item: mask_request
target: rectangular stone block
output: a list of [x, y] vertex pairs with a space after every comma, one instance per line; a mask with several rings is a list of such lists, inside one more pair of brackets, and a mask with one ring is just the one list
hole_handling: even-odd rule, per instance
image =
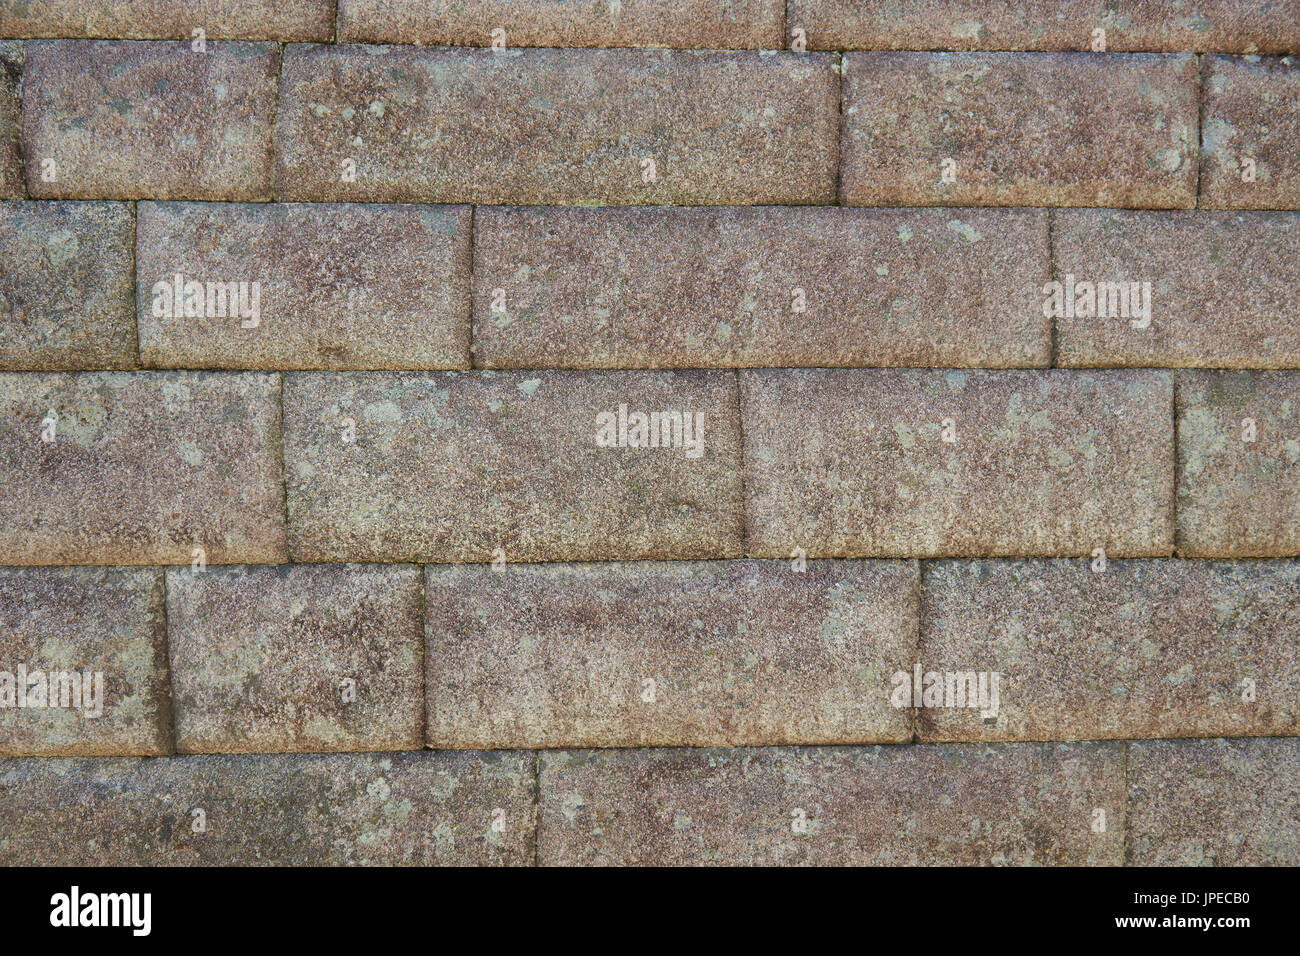
[[[543, 865], [989, 865], [1119, 865], [1123, 856], [1124, 794], [1122, 751], [1116, 744], [1018, 745], [848, 748], [613, 750], [547, 752], [541, 755], [539, 861]], [[1095, 811], [1106, 812], [1106, 832], [1092, 832]]]
[[0, 0], [0, 36], [11, 37], [163, 39], [191, 39], [194, 29], [202, 29], [208, 39], [273, 40], [328, 40], [333, 36], [334, 0], [202, 0], [100, 0], [91, 4], [81, 0]]
[[8, 822], [0, 840], [0, 863], [7, 865], [134, 866], [369, 865], [530, 865], [534, 859], [535, 759], [528, 753], [415, 752], [394, 754], [186, 756], [151, 759], [12, 760], [0, 762], [0, 817]]
[[840, 196], [847, 205], [939, 205], [1100, 206], [1148, 208], [1191, 208], [1196, 202], [1198, 106], [1196, 58], [1192, 55], [1057, 53], [919, 53], [871, 52], [844, 56], [844, 130]]
[[732, 557], [740, 553], [742, 515], [739, 417], [735, 374], [723, 372], [597, 372], [555, 371], [417, 375], [390, 373], [287, 373], [284, 398], [290, 549], [295, 561], [489, 561], [501, 550], [506, 561], [565, 561]]
[[1129, 748], [1128, 773], [1130, 804], [1129, 863], [1140, 866], [1300, 866], [1300, 739], [1262, 739], [1256, 740], [1161, 741], [1135, 742]]
[[426, 567], [428, 742], [433, 748], [608, 746], [747, 746], [794, 743], [906, 742], [912, 738], [911, 709], [889, 704], [890, 674], [909, 667], [916, 647], [918, 572], [913, 562], [810, 562], [801, 574], [785, 561], [734, 561], [508, 566], [504, 574], [485, 566]]
[[[1041, 289], [1049, 274], [1045, 210], [870, 210], [813, 207], [602, 209], [485, 207], [475, 213], [475, 362], [487, 367], [1006, 366], [1046, 366], [1050, 361], [1051, 321], [1043, 314]], [[498, 288], [504, 292], [504, 310], [492, 310]]]
[[[925, 694], [916, 719], [921, 740], [1056, 740], [1267, 735], [1300, 734], [1300, 624], [1293, 610], [1300, 601], [1300, 564], [1289, 562], [1230, 562], [1161, 560], [1109, 561], [1101, 572], [1090, 559], [1034, 561], [941, 561], [923, 568], [920, 656]], [[969, 673], [991, 690], [983, 710], [969, 692]], [[994, 674], [998, 675], [996, 702], [991, 694]], [[902, 686], [913, 691], [915, 678]]]
[[1033, 50], [1086, 51], [1094, 49], [1094, 31], [1103, 30], [1106, 51], [1281, 53], [1300, 50], [1300, 3], [1290, 0], [1262, 4], [1232, 0], [1199, 0], [1194, 4], [1142, 0], [1021, 0], [1014, 4], [984, 0], [910, 0], [906, 3], [886, 3], [875, 0], [788, 0], [787, 30], [804, 29], [809, 49], [926, 50]]
[[137, 345], [132, 287], [134, 262], [135, 220], [131, 207], [122, 203], [35, 202], [0, 202], [0, 367], [17, 370], [130, 368], [137, 364]]
[[523, 204], [809, 204], [834, 202], [838, 146], [838, 77], [834, 55], [709, 51], [549, 50], [483, 50], [340, 46], [290, 46], [285, 53], [276, 130], [277, 197], [284, 200]]
[[495, 31], [502, 30], [507, 47], [636, 47], [695, 49], [778, 49], [782, 47], [783, 0], [625, 0], [612, 4], [595, 0], [565, 0], [543, 4], [532, 0], [478, 0], [472, 4], [456, 0], [340, 0], [338, 32], [340, 41], [369, 43], [492, 46]]
[[1099, 547], [1118, 557], [1169, 554], [1173, 541], [1173, 477], [1172, 382], [1169, 373], [1158, 371], [1075, 372], [1065, 371], [1010, 372], [818, 369], [741, 371], [748, 553], [783, 558], [798, 546], [811, 555], [832, 557], [1083, 556]]
[[[1052, 213], [1056, 276], [1063, 286], [1108, 283], [1104, 295], [1094, 287], [1098, 308], [1093, 308], [1077, 293], [1076, 300], [1083, 306], [1056, 318], [1058, 365], [1079, 367], [1120, 366], [1238, 368], [1300, 368], [1300, 331], [1293, 319], [1300, 307], [1296, 276], [1300, 274], [1300, 213], [1279, 212], [1059, 210]], [[1149, 283], [1149, 315], [1134, 307], [1143, 300], [1132, 295], [1134, 283]], [[1128, 316], [1124, 312], [1122, 294], [1130, 291]]]
[[1300, 58], [1293, 56], [1274, 58], [1213, 56], [1204, 58], [1202, 82], [1203, 95], [1201, 152], [1200, 205], [1207, 208], [1300, 209], [1300, 168], [1296, 161], [1296, 144], [1300, 137]]
[[27, 185], [33, 198], [122, 199], [267, 200], [271, 198], [271, 128], [280, 56], [275, 43], [209, 42], [205, 53], [194, 52], [187, 42], [37, 40], [26, 43], [23, 115]]
[[21, 102], [21, 78], [23, 63], [23, 44], [14, 42], [0, 42], [0, 200], [24, 198], [26, 194], [23, 170]]
[[230, 753], [311, 752], [420, 749], [423, 745], [422, 586], [419, 569], [410, 565], [286, 565], [211, 569], [197, 575], [186, 567], [167, 570], [168, 619], [176, 713], [177, 751], [184, 753]]
[[[144, 203], [139, 206], [140, 226], [137, 272], [138, 315], [142, 360], [148, 366], [251, 368], [469, 368], [471, 207], [349, 204], [278, 204]], [[217, 285], [229, 298], [207, 303], [208, 290]], [[190, 282], [204, 306], [190, 310]], [[245, 283], [235, 308], [234, 284]], [[176, 275], [182, 276], [183, 294], [175, 294]]]
[[0, 756], [152, 755], [170, 752], [172, 731], [163, 580], [160, 569], [92, 568], [0, 568]]
[[1177, 546], [1180, 554], [1195, 557], [1259, 557], [1300, 555], [1300, 372], [1237, 372], [1189, 371], [1176, 374], [1176, 400], [1178, 457], [1177, 492]]
[[286, 560], [278, 375], [255, 374], [182, 372], [0, 373], [0, 524], [0, 564], [190, 564], [199, 548], [208, 563], [274, 563]]

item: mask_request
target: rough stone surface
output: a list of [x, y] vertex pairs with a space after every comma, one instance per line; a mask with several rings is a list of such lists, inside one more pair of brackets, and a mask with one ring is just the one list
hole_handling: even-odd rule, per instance
[[1073, 372], [993, 372], [831, 369], [741, 371], [748, 551], [757, 556], [784, 556], [800, 546], [810, 555], [835, 557], [1050, 556], [1085, 555], [1099, 547], [1118, 557], [1169, 554], [1173, 535], [1173, 481], [1172, 382], [1169, 373], [1157, 371]]
[[509, 566], [503, 575], [484, 565], [426, 568], [428, 741], [431, 747], [738, 746], [797, 743], [907, 742], [912, 738], [911, 711], [889, 705], [890, 674], [909, 665], [915, 653], [917, 570], [912, 562], [812, 562], [799, 574], [785, 561], [735, 561]]
[[[1196, 58], [1189, 55], [1131, 54], [894, 53], [851, 53], [844, 57], [844, 128], [840, 199], [848, 205], [946, 205], [1097, 206], [1189, 209], [1196, 201], [1198, 104]], [[954, 161], [954, 182], [944, 182], [945, 161]]]
[[23, 171], [20, 81], [23, 62], [23, 44], [14, 42], [0, 42], [0, 200], [24, 198], [26, 194]]
[[[470, 207], [348, 204], [265, 204], [141, 203], [137, 277], [138, 310], [142, 360], [148, 366], [258, 368], [469, 368]], [[259, 282], [257, 327], [247, 329], [242, 314], [204, 319], [155, 315], [155, 282], [173, 284], [175, 275], [202, 282]]]
[[160, 39], [191, 39], [193, 30], [202, 28], [207, 39], [268, 40], [329, 40], [333, 34], [334, 0], [202, 0], [99, 0], [0, 0], [0, 36], [13, 37]]
[[1105, 30], [1106, 51], [1281, 53], [1300, 50], [1300, 3], [1295, 0], [1198, 0], [1193, 4], [1131, 0], [1019, 0], [1015, 4], [988, 0], [907, 0], [901, 3], [872, 0], [788, 0], [787, 31], [804, 28], [809, 49], [928, 50], [1092, 50], [1095, 29]]
[[1063, 366], [1130, 366], [1240, 368], [1300, 368], [1300, 328], [1293, 319], [1300, 309], [1300, 214], [1283, 212], [1060, 210], [1053, 212], [1054, 269], [1061, 283], [1069, 273], [1079, 282], [1150, 282], [1151, 286], [1151, 318], [1149, 328], [1133, 328], [1133, 318], [1056, 318], [1057, 362]]
[[[5, 865], [529, 865], [534, 857], [535, 758], [532, 754], [417, 752], [396, 754], [187, 756], [152, 759], [15, 760], [0, 762], [0, 861]], [[206, 830], [194, 833], [195, 810], [202, 810]], [[494, 818], [503, 821], [504, 832], [492, 829]]]
[[169, 636], [176, 712], [177, 750], [182, 753], [310, 752], [419, 749], [423, 744], [422, 610], [420, 570], [410, 565], [286, 565], [275, 567], [220, 568], [194, 575], [189, 568], [167, 570]]
[[[1300, 166], [1296, 161], [1296, 145], [1300, 138], [1300, 57], [1241, 58], [1217, 56], [1204, 58], [1202, 84], [1203, 89], [1200, 196], [1199, 205], [1209, 208], [1300, 209]], [[1254, 160], [1253, 182], [1243, 181], [1252, 172], [1245, 159]]]
[[[13, 677], [13, 700], [8, 699], [8, 689], [0, 693], [0, 756], [152, 755], [171, 751], [171, 717], [162, 572], [156, 569], [90, 568], [0, 568], [0, 669]], [[34, 684], [26, 684], [26, 702], [50, 705], [48, 678], [52, 671], [75, 672], [81, 676], [59, 681], [57, 706], [18, 706], [19, 666], [25, 667], [27, 676], [44, 675], [45, 698], [33, 700]], [[62, 696], [65, 683], [70, 691], [67, 700]]]
[[507, 47], [627, 47], [728, 49], [781, 48], [784, 0], [624, 0], [615, 4], [596, 0], [562, 0], [538, 4], [537, 0], [477, 0], [472, 4], [459, 0], [339, 0], [339, 39], [347, 42], [490, 46], [494, 41], [493, 30], [503, 30]]
[[1177, 540], [1180, 554], [1198, 557], [1288, 556], [1300, 554], [1300, 372], [1188, 372], [1179, 372], [1175, 384], [1178, 437]]
[[[1124, 805], [1122, 754], [1118, 744], [1021, 745], [947, 747], [619, 750], [542, 753], [538, 859], [541, 864], [613, 865], [771, 864], [854, 865], [1116, 864], [1121, 863]], [[1108, 823], [1104, 834], [1090, 830], [1094, 809], [1105, 809]]]
[[132, 286], [135, 221], [130, 205], [115, 203], [46, 202], [0, 202], [0, 367], [7, 369], [118, 369], [136, 366], [137, 350]]
[[274, 563], [286, 560], [277, 376], [252, 373], [108, 372], [100, 373], [0, 373], [0, 527], [0, 564], [191, 564], [195, 547], [204, 549], [208, 563]]
[[[486, 367], [947, 366], [1046, 366], [1050, 360], [1050, 322], [1041, 309], [1041, 288], [1048, 276], [1047, 219], [1045, 210], [865, 210], [841, 208], [625, 209], [488, 208], [476, 211], [475, 360]], [[505, 291], [505, 312], [491, 311], [496, 289]]]
[[[23, 119], [28, 190], [33, 198], [120, 199], [266, 200], [270, 198], [272, 126], [279, 60], [277, 45], [233, 42], [208, 43], [206, 53], [193, 52], [188, 43], [78, 40], [39, 40], [26, 43]], [[44, 160], [54, 160], [55, 180], [46, 182]]]
[[1300, 683], [1300, 565], [1292, 562], [1223, 562], [1164, 559], [1108, 562], [1105, 572], [1093, 571], [1090, 558], [1082, 560], [937, 562], [924, 566], [920, 658], [924, 672], [995, 672], [1000, 675], [997, 717], [984, 720], [978, 708], [924, 705], [917, 714], [921, 740], [1052, 740], [1300, 734], [1300, 704], [1294, 690]]
[[[834, 55], [742, 52], [590, 50], [478, 50], [343, 46], [290, 46], [285, 53], [276, 136], [277, 190], [281, 199], [308, 200], [571, 204], [800, 204], [833, 202], [837, 162], [838, 80]], [[355, 162], [355, 182], [344, 182], [346, 160]]]
[[[531, 373], [287, 373], [284, 390], [286, 466], [291, 553], [295, 561], [489, 561], [499, 547], [508, 561], [591, 560], [728, 557], [739, 555], [742, 520], [739, 417], [734, 372], [589, 372], [555, 371]], [[621, 404], [631, 413], [679, 412], [703, 422], [700, 457], [685, 447], [598, 447], [599, 414], [617, 415]], [[349, 443], [346, 418], [354, 423], [355, 439]]]
[[1129, 863], [1141, 866], [1195, 865], [1200, 866], [1300, 866], [1300, 740], [1143, 741], [1130, 745], [1128, 763], [1130, 806]]

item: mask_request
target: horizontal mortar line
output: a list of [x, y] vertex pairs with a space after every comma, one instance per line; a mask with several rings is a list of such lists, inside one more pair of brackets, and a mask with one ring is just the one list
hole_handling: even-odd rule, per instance
[[1215, 740], [1248, 742], [1259, 741], [1290, 743], [1297, 739], [1296, 735], [1271, 734], [1192, 737], [1160, 737], [1012, 740], [967, 739], [946, 741], [875, 741], [859, 743], [750, 743], [731, 745], [700, 744], [646, 745], [591, 745], [522, 747], [478, 747], [454, 748], [426, 746], [408, 749], [313, 751], [284, 750], [272, 751], [204, 751], [157, 754], [132, 753], [63, 757], [41, 754], [0, 756], [0, 760], [134, 760], [142, 757], [152, 760], [203, 757], [297, 756], [304, 757], [386, 754], [526, 753], [586, 750], [619, 751], [671, 750], [680, 751], [721, 750], [748, 751], [805, 748], [848, 750], [879, 747], [894, 749], [919, 748], [1009, 746], [1037, 747], [1054, 745], [1071, 746], [1116, 746], [1126, 743], [1183, 743], [1192, 744]]
[[[332, 47], [379, 47], [406, 48], [436, 51], [465, 51], [503, 54], [528, 50], [585, 52], [598, 51], [644, 53], [748, 53], [761, 54], [790, 53], [798, 55], [816, 54], [883, 53], [924, 53], [960, 55], [971, 54], [1027, 54], [1031, 55], [1078, 54], [1101, 57], [1136, 55], [1181, 56], [1185, 55], [1256, 56], [1280, 57], [1300, 54], [1300, 47], [1272, 53], [1202, 49], [1108, 49], [1103, 51], [1075, 48], [1028, 48], [1000, 47], [975, 49], [919, 46], [899, 47], [820, 47], [797, 51], [784, 47], [713, 47], [508, 45], [499, 52], [489, 45], [462, 44], [441, 42], [407, 42], [346, 39], [301, 39], [282, 36], [250, 38], [218, 37], [207, 35], [207, 43], [279, 43], [290, 45]], [[193, 36], [157, 36], [141, 37], [97, 35], [93, 36], [0, 36], [0, 42], [46, 41], [51, 42], [105, 41], [109, 42], [190, 43]]]
[[1297, 367], [1193, 367], [1116, 366], [759, 366], [601, 367], [537, 366], [429, 368], [272, 368], [151, 366], [124, 368], [76, 368], [0, 369], [0, 374], [38, 375], [48, 374], [166, 373], [273, 375], [306, 374], [348, 375], [357, 374], [435, 375], [440, 374], [525, 374], [535, 372], [626, 373], [649, 372], [653, 373], [800, 372], [937, 372], [1010, 373], [1026, 375], [1047, 372], [1074, 376], [1102, 372], [1163, 372], [1173, 374], [1185, 372], [1256, 373], [1300, 371]]
[[[601, 566], [693, 563], [790, 562], [791, 556], [763, 557], [744, 555], [729, 557], [692, 557], [617, 559], [560, 559], [548, 561], [506, 561], [506, 567], [543, 567], [561, 565]], [[806, 561], [829, 562], [917, 562], [924, 565], [936, 563], [993, 563], [1065, 561], [1091, 562], [1090, 555], [1025, 556], [1004, 555], [996, 556], [895, 557], [887, 556], [827, 557], [807, 556]], [[303, 561], [239, 563], [207, 563], [205, 568], [260, 568], [364, 566], [368, 568], [393, 567], [439, 568], [470, 567], [491, 568], [491, 560], [450, 562], [406, 561], [329, 560], [325, 561]], [[1170, 554], [1135, 557], [1106, 556], [1109, 562], [1181, 563], [1189, 565], [1199, 563], [1231, 563], [1235, 564], [1294, 563], [1300, 560], [1300, 555], [1231, 557], [1197, 556]], [[128, 564], [98, 564], [22, 565], [0, 564], [0, 569], [8, 571], [51, 569], [121, 569], [190, 571], [190, 565]]]
[[1224, 206], [1144, 206], [1082, 205], [1066, 206], [961, 204], [957, 205], [923, 203], [850, 205], [834, 201], [799, 203], [577, 203], [565, 204], [517, 201], [507, 202], [486, 202], [469, 198], [432, 201], [404, 199], [207, 199], [140, 197], [91, 197], [43, 196], [39, 197], [18, 197], [0, 200], [0, 205], [11, 203], [136, 203], [145, 202], [156, 203], [272, 206], [277, 205], [320, 205], [445, 207], [452, 206], [472, 206], [491, 209], [620, 210], [720, 210], [824, 209], [921, 211], [926, 210], [960, 210], [965, 211], [1020, 210], [1102, 211], [1169, 213], [1203, 212], [1242, 213], [1257, 212], [1300, 213], [1300, 208]]

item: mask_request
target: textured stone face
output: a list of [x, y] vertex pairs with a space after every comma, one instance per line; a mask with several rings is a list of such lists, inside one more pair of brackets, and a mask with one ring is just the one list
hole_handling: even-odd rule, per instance
[[204, 0], [200, 5], [191, 0], [102, 0], [93, 4], [78, 0], [6, 0], [0, 4], [0, 37], [95, 37], [139, 39], [191, 38], [194, 29], [202, 29], [208, 39], [329, 40], [333, 32], [334, 0]]
[[[0, 756], [147, 755], [169, 752], [171, 744], [171, 715], [162, 572], [156, 569], [90, 568], [0, 568], [0, 670], [8, 673], [13, 685], [0, 675]], [[55, 695], [50, 695], [51, 672], [58, 672]]]
[[477, 0], [472, 4], [459, 0], [339, 0], [339, 39], [348, 42], [492, 46], [494, 30], [504, 30], [504, 43], [510, 47], [646, 47], [728, 49], [779, 49], [782, 45], [781, 26], [784, 9], [783, 0], [625, 0], [613, 4], [599, 0], [564, 0], [542, 3], [531, 0]]
[[[725, 865], [1120, 864], [1124, 809], [1123, 771], [1118, 744], [881, 748], [710, 749], [573, 751], [541, 754], [540, 864], [679, 865], [713, 863]], [[1105, 810], [1108, 824], [1104, 834], [1089, 829], [1095, 808]]]
[[1300, 707], [1293, 689], [1300, 683], [1300, 565], [1291, 562], [1237, 563], [1170, 560], [1113, 561], [1100, 573], [1085, 560], [937, 562], [924, 566], [920, 659], [924, 672], [999, 673], [999, 702], [992, 720], [971, 707], [922, 706], [916, 717], [921, 740], [1055, 740], [1296, 734], [1300, 727]]
[[423, 706], [421, 581], [419, 569], [409, 565], [288, 565], [276, 567], [213, 568], [199, 574], [181, 568], [168, 570], [168, 623], [176, 706], [177, 750], [183, 753], [248, 753], [419, 749], [422, 745]]
[[1143, 317], [1058, 317], [1056, 323], [1059, 364], [1066, 366], [1131, 366], [1241, 368], [1300, 367], [1300, 328], [1293, 319], [1300, 307], [1296, 278], [1300, 273], [1300, 214], [1281, 212], [1058, 210], [1053, 213], [1053, 238], [1057, 280], [1072, 274], [1077, 282], [1150, 283], [1150, 323]]
[[22, 159], [22, 134], [20, 82], [23, 60], [23, 47], [22, 43], [2, 42], [0, 46], [0, 200], [24, 198], [25, 194]]
[[[291, 551], [296, 561], [489, 561], [500, 547], [507, 561], [614, 560], [737, 556], [739, 552], [742, 518], [739, 427], [734, 374], [722, 372], [559, 372], [442, 374], [423, 376], [388, 373], [289, 373], [285, 380], [285, 435]], [[670, 435], [676, 446], [633, 447], [633, 415], [657, 415], [675, 412], [684, 426]]]
[[[256, 368], [464, 368], [469, 366], [470, 208], [355, 204], [262, 204], [144, 203], [139, 206], [140, 236], [136, 282], [142, 359], [149, 366]], [[187, 317], [171, 290], [177, 274], [202, 283], [249, 283], [241, 312], [228, 305], [214, 317]]]
[[[533, 861], [534, 757], [529, 753], [419, 753], [398, 754], [190, 756], [143, 760], [20, 760], [0, 762], [0, 817], [8, 823], [0, 841], [0, 864], [14, 865], [527, 865]], [[203, 810], [204, 832], [195, 832], [195, 810]], [[493, 830], [494, 818], [501, 820], [505, 830]]]
[[1188, 55], [1127, 54], [1102, 57], [1086, 54], [930, 53], [851, 53], [844, 58], [844, 134], [840, 198], [848, 205], [1014, 205], [1185, 208], [1195, 205], [1197, 114], [1196, 59]]
[[1173, 451], [1171, 378], [1166, 372], [984, 372], [912, 370], [765, 370], [740, 372], [744, 421], [748, 550], [758, 556], [784, 556], [797, 546], [816, 556], [884, 556], [893, 557], [1086, 555], [1099, 546], [1109, 554], [1137, 556], [1168, 553], [1172, 545]]
[[1217, 56], [1205, 58], [1202, 80], [1204, 102], [1201, 157], [1200, 206], [1212, 208], [1300, 209], [1300, 171], [1296, 162], [1296, 144], [1300, 139], [1300, 57], [1249, 59]]
[[1300, 372], [1178, 372], [1176, 395], [1178, 434], [1178, 549], [1181, 554], [1200, 557], [1290, 556], [1300, 553]]
[[0, 534], [0, 562], [14, 564], [190, 564], [195, 548], [203, 548], [209, 563], [271, 563], [285, 561], [278, 377], [266, 374], [109, 372], [72, 374], [0, 373]]
[[1300, 829], [1295, 825], [1300, 812], [1300, 740], [1211, 740], [1137, 742], [1130, 745], [1128, 763], [1130, 802], [1129, 862], [1141, 866], [1185, 866], [1300, 865]]
[[[837, 208], [625, 209], [487, 208], [476, 211], [475, 359], [486, 367], [917, 366], [1044, 366], [1050, 361], [1050, 323], [1041, 309], [1041, 288], [1048, 276], [1046, 212], [1039, 210], [861, 210]], [[504, 289], [504, 311], [491, 311], [495, 290]]]
[[[270, 198], [271, 132], [279, 57], [275, 44], [208, 43], [206, 53], [193, 52], [186, 42], [39, 41], [26, 43], [23, 117], [28, 189], [33, 198], [122, 199], [266, 200]], [[53, 160], [54, 181], [46, 181], [46, 160]]]
[[911, 739], [911, 712], [889, 705], [890, 674], [909, 667], [915, 651], [917, 570], [911, 562], [812, 562], [799, 574], [785, 561], [734, 561], [510, 566], [501, 574], [485, 566], [426, 567], [428, 740], [432, 747], [739, 746], [785, 743], [907, 742]]
[[1247, 2], [1240, 0], [1199, 0], [1194, 4], [1121, 0], [1019, 0], [1015, 4], [982, 0], [909, 0], [905, 3], [884, 3], [871, 0], [788, 0], [787, 29], [804, 28], [809, 49], [988, 50], [1091, 50], [1096, 29], [1104, 30], [1107, 51], [1228, 52], [1251, 53], [1286, 52], [1300, 47], [1300, 3], [1290, 0]]
[[117, 203], [15, 202], [0, 204], [0, 368], [27, 370], [43, 369], [124, 368], [135, 366], [137, 348], [131, 286], [135, 222], [130, 205]]
[[[345, 46], [290, 46], [285, 52], [276, 135], [277, 188], [280, 199], [307, 200], [573, 204], [707, 204], [826, 203], [834, 200], [838, 113], [838, 81], [834, 56], [787, 53], [533, 50], [462, 50]], [[355, 164], [355, 181], [345, 181], [348, 160]]]

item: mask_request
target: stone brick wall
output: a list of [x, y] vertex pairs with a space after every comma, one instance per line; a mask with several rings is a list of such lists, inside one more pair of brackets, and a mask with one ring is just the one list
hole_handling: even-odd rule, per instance
[[408, 0], [0, 0], [0, 864], [1300, 864], [1300, 1], [1157, 1], [624, 0], [620, 3]]

